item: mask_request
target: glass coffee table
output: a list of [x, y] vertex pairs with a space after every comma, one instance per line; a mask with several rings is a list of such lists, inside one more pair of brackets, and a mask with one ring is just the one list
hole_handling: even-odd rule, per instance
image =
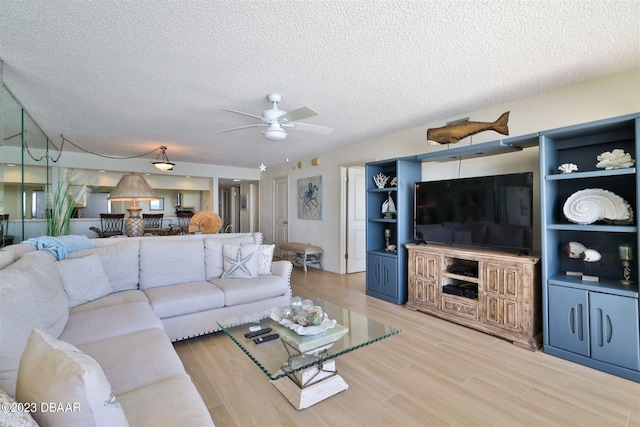
[[[330, 319], [335, 319], [337, 323], [334, 327], [315, 335], [300, 335], [270, 318], [268, 311], [218, 322], [220, 327], [269, 378], [271, 382], [297, 410], [304, 409], [335, 394], [348, 389], [348, 384], [337, 372], [334, 359], [344, 354], [402, 332], [399, 328], [385, 324], [332, 303], [317, 299], [314, 304], [320, 306]], [[273, 329], [266, 335], [279, 334], [277, 339], [256, 344], [253, 338], [244, 338], [251, 326]]]

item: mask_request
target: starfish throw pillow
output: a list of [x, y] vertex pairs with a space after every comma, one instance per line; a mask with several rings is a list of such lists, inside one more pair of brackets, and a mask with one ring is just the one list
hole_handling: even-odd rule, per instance
[[258, 244], [246, 244], [242, 245], [236, 244], [225, 244], [223, 247], [224, 269], [221, 278], [251, 278], [258, 276]]

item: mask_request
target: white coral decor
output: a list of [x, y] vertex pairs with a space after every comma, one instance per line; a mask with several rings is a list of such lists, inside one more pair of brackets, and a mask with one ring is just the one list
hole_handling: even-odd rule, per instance
[[373, 178], [375, 183], [378, 188], [384, 188], [386, 184], [390, 177], [381, 172], [374, 176]]
[[628, 153], [626, 153], [621, 149], [615, 149], [610, 152], [604, 152], [597, 156], [598, 163], [595, 167], [608, 170], [613, 169], [628, 168], [633, 166], [636, 161], [630, 157], [632, 156]]
[[571, 173], [578, 170], [578, 166], [572, 163], [564, 163], [558, 167], [558, 170], [562, 173]]

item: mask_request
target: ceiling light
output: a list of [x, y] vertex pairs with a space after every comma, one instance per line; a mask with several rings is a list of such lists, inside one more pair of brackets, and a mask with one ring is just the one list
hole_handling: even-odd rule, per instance
[[268, 128], [264, 131], [264, 135], [266, 139], [274, 141], [280, 141], [286, 139], [287, 133], [282, 129], [278, 123], [273, 123], [268, 126]]
[[162, 146], [158, 148], [162, 151], [156, 158], [156, 161], [151, 163], [158, 169], [164, 171], [168, 171], [173, 170], [175, 164], [171, 162], [168, 158], [166, 154], [167, 146]]

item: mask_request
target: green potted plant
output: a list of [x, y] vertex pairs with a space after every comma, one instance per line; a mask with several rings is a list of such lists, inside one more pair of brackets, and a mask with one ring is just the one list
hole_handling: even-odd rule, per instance
[[89, 188], [84, 183], [87, 179], [86, 175], [79, 171], [71, 169], [61, 168], [56, 191], [47, 193], [46, 226], [46, 235], [51, 236], [60, 236], [70, 234], [71, 222], [74, 212], [84, 199]]

